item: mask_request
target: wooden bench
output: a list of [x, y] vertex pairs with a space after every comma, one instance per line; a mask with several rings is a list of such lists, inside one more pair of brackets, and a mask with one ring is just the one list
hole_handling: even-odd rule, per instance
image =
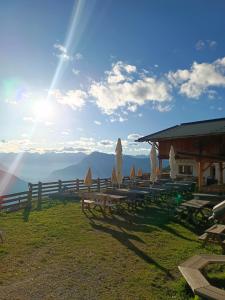
[[202, 241], [206, 241], [207, 237], [207, 233], [206, 233], [202, 234], [202, 235], [197, 238]]
[[194, 293], [195, 294], [204, 298], [214, 300], [225, 300], [225, 290], [220, 289], [213, 286], [209, 283], [201, 272], [202, 269], [207, 265], [211, 263], [221, 263], [225, 264], [225, 255], [197, 255], [190, 258], [179, 266], [178, 267], [181, 273], [191, 288]]
[[94, 207], [95, 203], [95, 195], [94, 193], [90, 193], [86, 192], [88, 193], [83, 193], [81, 197], [81, 203], [83, 213], [85, 209], [86, 209], [90, 210], [93, 204]]

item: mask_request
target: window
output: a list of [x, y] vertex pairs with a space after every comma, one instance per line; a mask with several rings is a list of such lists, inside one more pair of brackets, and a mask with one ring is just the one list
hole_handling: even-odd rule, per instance
[[179, 165], [179, 174], [189, 175], [193, 175], [193, 166], [189, 165]]

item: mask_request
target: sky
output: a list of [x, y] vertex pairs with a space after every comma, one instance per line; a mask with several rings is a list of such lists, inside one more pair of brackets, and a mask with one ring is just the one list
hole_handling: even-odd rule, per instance
[[121, 1], [105, 0], [80, 1], [42, 0], [13, 0], [0, 2], [0, 124], [1, 128], [0, 145], [0, 152], [46, 152], [53, 151], [62, 152], [93, 151], [114, 152], [117, 138], [122, 138], [124, 153], [137, 155], [149, 153], [149, 145], [145, 143], [133, 143], [136, 138], [185, 122], [224, 117], [225, 75], [225, 1], [221, 0], [169, 0], [125, 0]]

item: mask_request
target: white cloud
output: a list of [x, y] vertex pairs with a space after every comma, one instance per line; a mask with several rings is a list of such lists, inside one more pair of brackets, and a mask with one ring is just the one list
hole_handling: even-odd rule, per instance
[[67, 49], [62, 45], [57, 43], [58, 44], [54, 44], [54, 48], [58, 49], [61, 53], [67, 53]]
[[68, 54], [68, 52], [66, 48], [62, 45], [57, 43], [58, 44], [55, 44], [53, 45], [56, 50], [57, 48], [58, 52], [56, 55], [57, 56], [66, 61], [73, 60], [73, 56]]
[[36, 119], [32, 117], [28, 116], [24, 116], [26, 117], [23, 117], [23, 121], [34, 123], [36, 122]]
[[83, 55], [80, 53], [76, 53], [74, 56], [75, 60], [79, 60], [83, 59]]
[[123, 118], [122, 116], [117, 116], [119, 117], [116, 116], [112, 116], [114, 117], [110, 117], [110, 119], [109, 119], [111, 123], [118, 122], [124, 122], [128, 120], [127, 118]]
[[70, 134], [70, 130], [64, 130], [66, 131], [62, 131], [61, 134], [67, 136]]
[[196, 50], [199, 50], [197, 51], [202, 50], [208, 48], [212, 49], [217, 47], [217, 42], [213, 40], [199, 40], [195, 45]]
[[142, 117], [143, 115], [144, 114], [140, 113], [139, 112], [138, 117]]
[[[61, 141], [47, 146], [45, 140], [38, 142], [31, 141], [27, 138], [5, 141], [0, 141], [0, 152], [5, 153], [18, 153], [23, 152], [38, 153], [61, 152], [78, 152], [80, 151], [88, 153], [95, 151], [99, 151], [109, 153], [114, 153], [117, 141], [117, 139], [95, 139], [91, 137], [81, 137], [81, 138], [64, 142]], [[146, 154], [150, 151], [148, 147], [144, 148], [142, 144], [132, 142], [131, 137], [138, 138], [138, 135], [134, 134], [131, 134], [129, 139], [122, 139], [122, 144], [124, 153], [130, 154], [134, 154], [134, 152], [139, 152], [139, 154]]]
[[131, 107], [135, 108], [135, 106], [142, 105], [148, 101], [157, 101], [162, 102], [167, 100], [168, 102], [171, 98], [170, 91], [171, 90], [170, 85], [168, 82], [151, 77], [144, 74], [138, 73], [136, 67], [131, 65], [124, 64], [124, 63], [120, 61], [112, 65], [112, 70], [107, 72], [106, 73], [106, 77], [104, 81], [96, 82], [92, 82], [89, 92], [90, 96], [94, 97], [96, 104], [104, 113], [108, 114], [112, 114], [119, 108], [126, 108]]
[[203, 40], [199, 40], [199, 42], [198, 40], [195, 46], [196, 50], [201, 50], [205, 48], [205, 42]]
[[100, 125], [103, 124], [99, 121], [95, 120], [94, 122], [96, 125]]
[[169, 72], [168, 78], [173, 85], [179, 87], [179, 92], [185, 95], [190, 98], [194, 98], [198, 99], [203, 93], [207, 92], [209, 88], [218, 87], [225, 87], [225, 75], [224, 77], [225, 69], [225, 57], [217, 60], [212, 63], [200, 63], [194, 62], [190, 70], [178, 70], [175, 72]]
[[127, 109], [132, 112], [135, 112], [137, 109], [137, 105], [129, 105]]
[[129, 134], [127, 138], [129, 139], [127, 140], [135, 140], [141, 137], [141, 135], [140, 134], [132, 133], [134, 134]]
[[56, 99], [57, 102], [63, 105], [67, 105], [68, 106], [74, 110], [82, 108], [84, 106], [86, 98], [88, 97], [87, 93], [81, 90], [77, 89], [78, 90], [69, 90], [65, 93], [64, 94], [59, 90], [55, 90], [50, 93], [52, 97]]
[[158, 111], [161, 112], [168, 112], [172, 110], [173, 106], [174, 105], [168, 104], [162, 104], [158, 103], [160, 104], [156, 104], [153, 108]]
[[73, 67], [72, 72], [74, 75], [79, 75], [80, 74], [80, 70], [74, 69]]

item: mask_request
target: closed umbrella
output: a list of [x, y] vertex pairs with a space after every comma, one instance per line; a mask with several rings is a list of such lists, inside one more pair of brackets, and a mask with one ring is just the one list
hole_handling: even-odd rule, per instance
[[117, 181], [119, 186], [119, 188], [122, 183], [123, 176], [122, 175], [122, 147], [121, 140], [119, 137], [118, 139], [115, 151], [116, 155], [116, 173]]
[[115, 167], [113, 167], [111, 179], [112, 185], [116, 185], [117, 183], [117, 179]]
[[170, 172], [170, 176], [172, 180], [173, 178], [173, 181], [176, 177], [176, 167], [177, 169], [176, 165], [175, 154], [173, 146], [171, 144], [171, 146], [169, 154], [169, 158]]
[[130, 179], [135, 179], [135, 168], [133, 165], [130, 171]]
[[157, 168], [157, 155], [156, 150], [155, 143], [153, 143], [152, 146], [150, 153], [151, 169], [150, 181], [154, 183], [157, 179], [157, 172], [156, 174]]
[[142, 169], [140, 168], [139, 167], [137, 174], [138, 177], [142, 177], [143, 175]]
[[87, 187], [88, 185], [88, 189], [90, 192], [90, 188], [92, 184], [92, 175], [91, 168], [89, 168], [86, 175], [84, 179], [84, 183]]

